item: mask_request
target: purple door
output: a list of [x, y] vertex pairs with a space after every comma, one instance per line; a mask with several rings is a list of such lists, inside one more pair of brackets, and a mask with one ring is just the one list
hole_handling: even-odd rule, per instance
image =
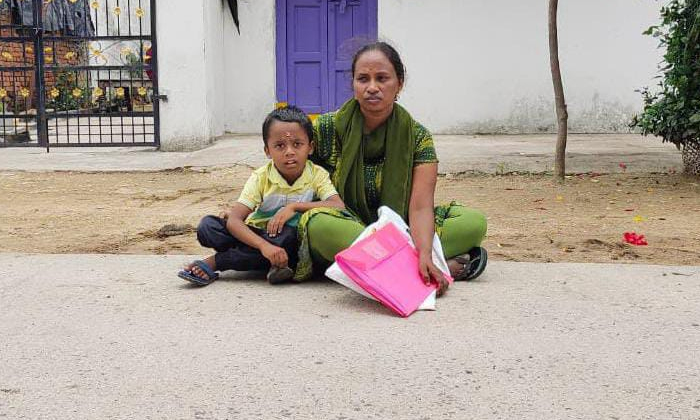
[[352, 56], [355, 50], [365, 42], [376, 39], [377, 33], [377, 0], [277, 0], [277, 93], [278, 101], [296, 105], [308, 113], [317, 114], [336, 109], [352, 95], [350, 71]]

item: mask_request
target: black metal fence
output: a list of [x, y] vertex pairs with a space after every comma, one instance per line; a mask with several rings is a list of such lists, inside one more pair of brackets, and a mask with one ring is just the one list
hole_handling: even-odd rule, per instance
[[0, 0], [0, 146], [159, 146], [159, 126], [157, 52], [155, 28], [156, 0]]

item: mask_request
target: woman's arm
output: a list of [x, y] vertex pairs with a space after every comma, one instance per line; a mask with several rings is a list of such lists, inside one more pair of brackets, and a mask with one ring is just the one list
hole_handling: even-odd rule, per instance
[[438, 163], [426, 163], [413, 167], [412, 186], [409, 207], [409, 224], [412, 238], [419, 254], [420, 268], [421, 273], [426, 283], [433, 282], [438, 283], [438, 295], [443, 294], [449, 285], [444, 275], [432, 262], [432, 244], [435, 231], [434, 222], [434, 196], [437, 179]]
[[292, 203], [287, 205], [286, 207], [290, 207], [296, 212], [304, 212], [311, 209], [315, 208], [324, 207], [328, 207], [340, 209], [345, 209], [345, 205], [344, 203], [338, 194], [336, 194], [323, 201], [302, 202], [298, 203]]

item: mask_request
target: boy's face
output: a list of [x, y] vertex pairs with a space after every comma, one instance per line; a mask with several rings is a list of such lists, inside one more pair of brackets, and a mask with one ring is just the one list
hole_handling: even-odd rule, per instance
[[290, 183], [297, 179], [302, 173], [305, 167], [308, 157], [313, 151], [313, 145], [302, 126], [295, 122], [290, 122], [274, 121], [269, 128], [269, 137], [266, 141], [265, 152], [268, 158], [272, 159], [275, 166], [282, 176]]

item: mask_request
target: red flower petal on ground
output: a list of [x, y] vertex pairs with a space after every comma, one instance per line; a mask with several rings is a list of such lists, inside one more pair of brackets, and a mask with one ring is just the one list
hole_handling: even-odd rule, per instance
[[624, 241], [630, 244], [637, 246], [644, 246], [648, 245], [648, 243], [644, 235], [638, 235], [634, 232], [624, 232], [623, 237]]

